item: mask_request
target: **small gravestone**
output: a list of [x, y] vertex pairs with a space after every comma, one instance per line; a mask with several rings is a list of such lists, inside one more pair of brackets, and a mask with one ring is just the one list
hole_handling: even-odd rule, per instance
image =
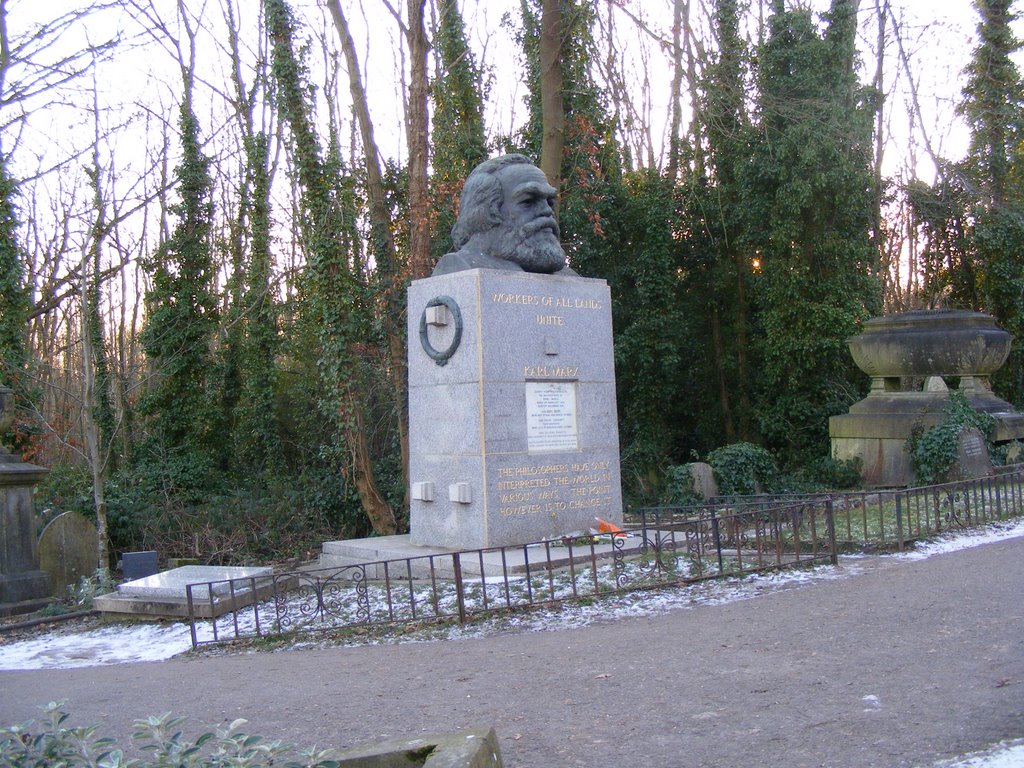
[[923, 392], [936, 393], [948, 392], [948, 388], [941, 376], [930, 376], [925, 379], [923, 388]]
[[715, 479], [713, 469], [709, 464], [702, 462], [692, 462], [687, 465], [690, 475], [694, 493], [701, 499], [706, 500], [716, 497], [718, 493], [717, 483]]
[[1022, 459], [1022, 444], [1017, 441], [1013, 441], [1008, 447], [1006, 455], [1006, 464], [1009, 465], [1019, 463]]
[[146, 578], [159, 572], [157, 551], [140, 551], [138, 552], [127, 552], [122, 554], [122, 572], [124, 579], [129, 581]]
[[67, 587], [77, 585], [82, 577], [90, 576], [97, 570], [98, 558], [98, 535], [93, 523], [77, 512], [65, 512], [54, 519], [44, 529], [39, 540], [40, 566], [48, 576], [51, 595], [62, 595]]
[[960, 479], [970, 479], [988, 476], [991, 472], [992, 466], [984, 435], [977, 429], [972, 427], [962, 430], [958, 437], [957, 464], [957, 474]]

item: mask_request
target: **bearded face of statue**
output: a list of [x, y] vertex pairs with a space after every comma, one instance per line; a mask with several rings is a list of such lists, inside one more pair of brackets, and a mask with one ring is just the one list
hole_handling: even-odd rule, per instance
[[494, 238], [491, 244], [492, 255], [514, 262], [526, 271], [551, 274], [557, 272], [566, 266], [565, 254], [560, 244], [558, 224], [554, 212], [556, 190], [548, 184], [544, 173], [534, 165], [518, 164], [502, 168], [497, 175], [503, 191], [502, 216], [504, 222], [492, 231]]

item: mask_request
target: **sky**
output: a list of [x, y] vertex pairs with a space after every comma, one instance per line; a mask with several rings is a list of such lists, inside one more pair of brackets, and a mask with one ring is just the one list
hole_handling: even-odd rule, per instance
[[[111, 128], [129, 120], [138, 130], [149, 120], [169, 117], [179, 97], [180, 83], [173, 47], [154, 22], [134, 25], [118, 12], [107, 12], [64, 33], [61, 45], [80, 48], [120, 32], [125, 43], [113, 62], [100, 66], [95, 83], [80, 82], [79, 98], [63, 99], [65, 106], [33, 117], [22, 140], [45, 154], [47, 145], [70, 151], [73, 134], [91, 136], [91, 94], [85, 92], [95, 85], [101, 102], [124, 106], [124, 114], [105, 118]], [[893, 16], [905, 23], [904, 49], [914, 64], [917, 90], [931, 141], [938, 152], [960, 160], [966, 147], [966, 131], [953, 110], [963, 84], [962, 72], [971, 54], [976, 15], [969, 0], [889, 0]], [[671, 41], [671, 0], [626, 0], [622, 11], [603, 1], [597, 4], [602, 25], [613, 25], [621, 40], [620, 61], [632, 83], [631, 95], [651, 122], [655, 153], [664, 156], [669, 107], [670, 60], [657, 41]], [[391, 158], [404, 158], [401, 71], [408, 68], [399, 26], [381, 0], [342, 0], [356, 41], [382, 154]], [[526, 119], [519, 49], [503, 16], [516, 17], [520, 0], [463, 0], [461, 4], [471, 44], [488, 73], [490, 90], [486, 121], [492, 138], [513, 132]], [[909, 90], [906, 78], [899, 74], [896, 50], [890, 39], [886, 79], [891, 136], [886, 165], [891, 174], [906, 166], [920, 164], [923, 176], [930, 174], [918, 129], [910, 131], [903, 106]], [[204, 7], [206, 33], [199, 31], [197, 52], [201, 70], [217, 60], [216, 46], [223, 45], [222, 0], [188, 1], [189, 8]], [[82, 4], [74, 0], [8, 0], [11, 35], [58, 9]], [[862, 79], [870, 80], [874, 69], [875, 0], [860, 3]], [[334, 40], [336, 36], [318, 0], [291, 0], [308, 33]], [[255, 1], [235, 0], [238, 28], [255, 29]], [[220, 64], [205, 74], [200, 87], [218, 88], [228, 75]], [[171, 0], [152, 0], [175, 35]], [[319, 70], [323, 61], [322, 49], [310, 54], [310, 67]], [[706, 14], [694, 11], [694, 26], [707, 27]], [[828, 6], [826, 0], [805, 0], [818, 11]], [[629, 17], [643, 18], [647, 31], [640, 31]], [[347, 82], [338, 87], [340, 100], [347, 100]], [[122, 127], [126, 139], [138, 133]], [[1018, 35], [1024, 35], [1024, 26], [1018, 24]], [[5, 136], [5, 148], [13, 137]]]

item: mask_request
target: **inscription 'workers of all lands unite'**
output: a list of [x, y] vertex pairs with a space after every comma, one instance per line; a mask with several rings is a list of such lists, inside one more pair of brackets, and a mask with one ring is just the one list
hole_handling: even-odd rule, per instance
[[599, 509], [610, 506], [612, 489], [609, 462], [605, 461], [589, 462], [524, 466], [499, 469], [497, 487], [499, 498], [499, 514], [504, 517], [527, 516], [537, 514], [556, 514], [561, 511]]
[[555, 309], [572, 309], [599, 310], [603, 309], [603, 303], [597, 299], [552, 296], [548, 295], [522, 294], [499, 292], [492, 292], [491, 301], [496, 304], [515, 305], [550, 308]]

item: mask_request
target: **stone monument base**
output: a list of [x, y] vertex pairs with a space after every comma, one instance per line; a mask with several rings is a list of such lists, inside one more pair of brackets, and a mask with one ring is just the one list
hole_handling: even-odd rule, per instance
[[0, 448], [0, 616], [32, 612], [46, 605], [51, 592], [47, 575], [40, 567], [33, 502], [33, 487], [47, 475], [48, 470], [19, 460]]
[[[410, 570], [413, 579], [428, 579], [432, 576], [442, 579], [454, 579], [453, 554], [460, 553], [459, 562], [463, 576], [474, 577], [501, 578], [505, 575], [521, 575], [548, 566], [544, 544], [510, 547], [504, 550], [465, 551], [440, 547], [417, 545], [406, 535], [399, 535], [324, 542], [319, 560], [320, 568], [366, 566], [366, 578], [373, 580], [407, 578]], [[616, 551], [626, 556], [637, 554], [641, 551], [642, 536], [629, 536], [618, 550], [614, 550], [609, 537], [603, 537], [594, 547], [595, 555], [599, 561], [611, 558]], [[554, 569], [570, 566], [568, 548], [552, 549], [550, 564]], [[590, 546], [575, 547], [572, 560], [574, 565], [590, 563]], [[387, 575], [382, 564], [389, 561]], [[409, 561], [408, 571], [402, 561]], [[433, 575], [431, 571], [431, 558], [433, 558]]]
[[[915, 476], [905, 444], [916, 428], [926, 430], [939, 424], [949, 399], [948, 391], [921, 391], [893, 392], [878, 388], [852, 407], [848, 414], [830, 417], [829, 430], [833, 457], [840, 460], [859, 458], [862, 462], [862, 481], [868, 487], [902, 487], [915, 483]], [[974, 410], [992, 415], [996, 422], [992, 436], [993, 443], [1024, 439], [1024, 415], [1017, 412], [1007, 403], [992, 394], [990, 390], [969, 391], [965, 392]]]
[[0, 616], [7, 616], [33, 612], [41, 609], [50, 603], [50, 591], [48, 574], [40, 570], [10, 575], [0, 574]]

